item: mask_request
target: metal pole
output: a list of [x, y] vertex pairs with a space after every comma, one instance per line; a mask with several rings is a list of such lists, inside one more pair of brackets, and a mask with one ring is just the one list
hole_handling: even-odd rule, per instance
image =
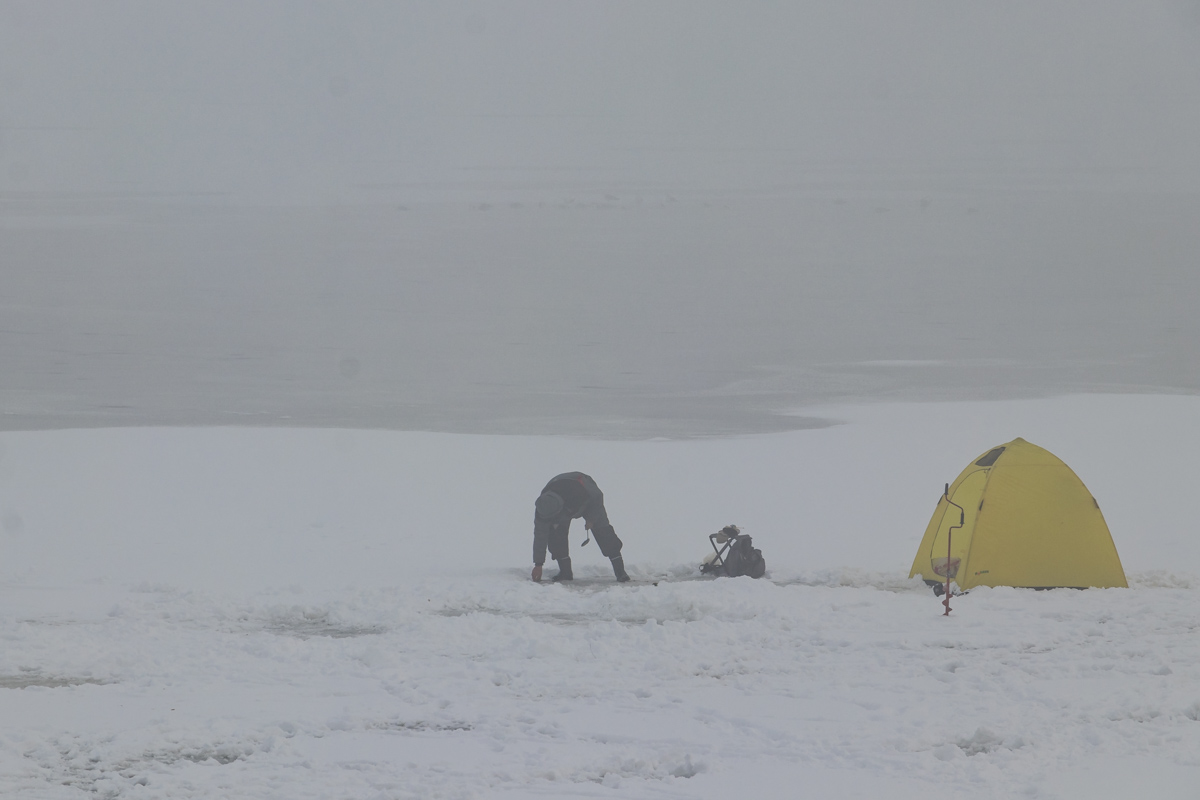
[[943, 603], [945, 608], [944, 616], [948, 616], [951, 610], [950, 603], [950, 589], [952, 573], [951, 546], [952, 538], [952, 531], [957, 527], [961, 528], [965, 526], [965, 510], [959, 505], [951, 500], [948, 491], [948, 484], [945, 484], [944, 497], [949, 504], [959, 508], [960, 512], [960, 524], [957, 526], [950, 526], [947, 530], [947, 560], [945, 566], [946, 584]]
[[945, 609], [944, 616], [948, 616], [951, 610], [949, 602], [951, 589], [950, 587], [951, 581], [951, 542], [953, 526], [947, 532], [947, 540], [946, 583], [944, 598], [943, 602]]

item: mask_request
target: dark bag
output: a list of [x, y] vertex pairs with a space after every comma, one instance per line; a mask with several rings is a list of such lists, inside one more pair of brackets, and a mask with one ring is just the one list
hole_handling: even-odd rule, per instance
[[709, 536], [715, 553], [701, 567], [701, 574], [724, 575], [734, 577], [745, 575], [756, 579], [765, 575], [765, 561], [760, 550], [753, 547], [751, 537], [741, 533], [737, 526], [731, 525]]
[[744, 535], [737, 537], [724, 558], [725, 571], [728, 576], [733, 577], [744, 575], [757, 579], [765, 575], [765, 560], [760, 550], [753, 547], [751, 537]]

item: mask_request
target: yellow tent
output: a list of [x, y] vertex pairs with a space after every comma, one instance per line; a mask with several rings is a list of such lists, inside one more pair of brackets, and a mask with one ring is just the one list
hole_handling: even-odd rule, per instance
[[939, 502], [913, 562], [910, 577], [921, 575], [929, 584], [944, 582], [948, 571], [961, 590], [977, 586], [1056, 587], [1127, 587], [1127, 582], [1111, 534], [1095, 499], [1071, 469], [1057, 457], [1042, 448], [1020, 438], [990, 450], [966, 466]]

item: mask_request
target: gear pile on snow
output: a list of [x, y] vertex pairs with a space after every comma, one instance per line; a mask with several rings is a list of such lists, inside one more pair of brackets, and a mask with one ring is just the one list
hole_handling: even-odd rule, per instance
[[700, 568], [702, 574], [735, 577], [744, 575], [754, 578], [761, 578], [765, 573], [765, 560], [760, 550], [753, 547], [751, 537], [742, 533], [736, 525], [727, 525], [720, 531], [708, 536], [715, 552], [707, 557]]

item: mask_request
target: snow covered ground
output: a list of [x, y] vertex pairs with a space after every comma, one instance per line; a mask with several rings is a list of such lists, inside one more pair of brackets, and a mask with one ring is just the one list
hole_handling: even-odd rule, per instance
[[[726, 439], [633, 442], [312, 429], [140, 428], [2, 433], [0, 441], [0, 796], [28, 798], [792, 797], [913, 798], [960, 790], [982, 798], [1195, 798], [1200, 777], [1200, 551], [1191, 504], [1200, 438], [1200, 397], [1076, 396], [1049, 400], [837, 407], [817, 412], [846, 424], [815, 430]], [[1053, 591], [979, 589], [956, 600], [949, 619], [929, 589], [905, 576], [938, 493], [975, 454], [1020, 435], [1053, 451], [1074, 468], [1101, 503], [1130, 580], [1130, 590]], [[548, 476], [567, 469], [587, 470], [603, 487], [635, 583], [615, 586], [600, 554], [573, 536], [579, 584], [570, 588], [528, 582], [532, 498]], [[765, 552], [767, 580], [697, 578], [709, 531], [739, 523]]]

